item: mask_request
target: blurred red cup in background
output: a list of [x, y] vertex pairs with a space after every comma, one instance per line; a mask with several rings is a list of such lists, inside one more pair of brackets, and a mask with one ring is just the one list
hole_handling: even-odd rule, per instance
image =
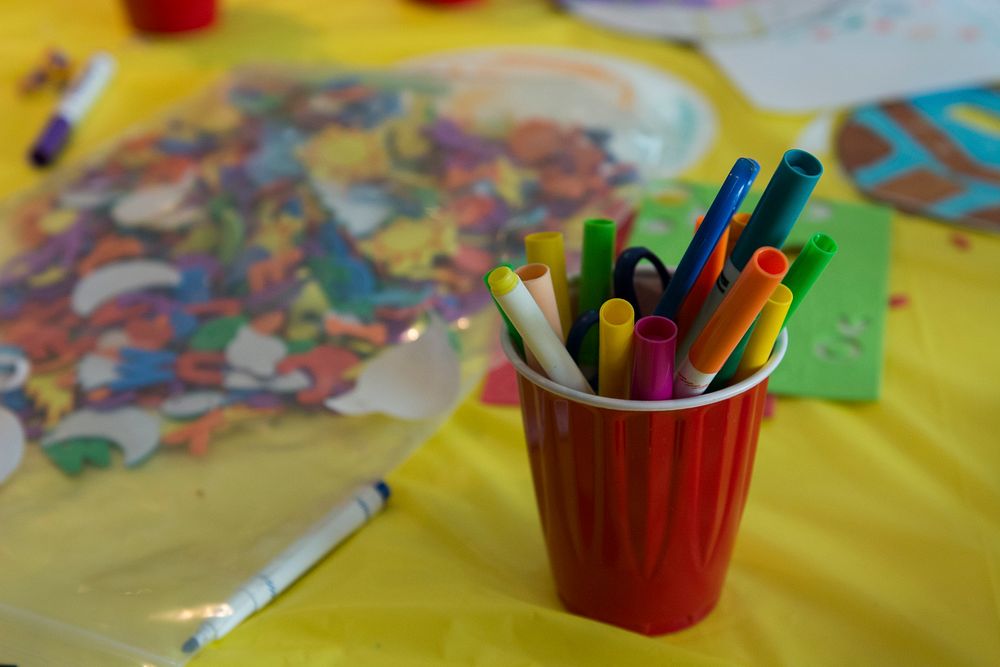
[[197, 30], [212, 25], [217, 17], [217, 0], [124, 0], [127, 14], [132, 25], [141, 32], [154, 33], [177, 33]]

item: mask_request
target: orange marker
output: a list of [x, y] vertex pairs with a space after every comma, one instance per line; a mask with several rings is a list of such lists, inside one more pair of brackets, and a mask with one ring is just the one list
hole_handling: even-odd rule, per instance
[[750, 218], [750, 213], [738, 213], [732, 216], [729, 227], [727, 245], [727, 250], [725, 255], [726, 259], [732, 251], [746, 226]]
[[[705, 299], [713, 287], [724, 265], [729, 245], [727, 241], [727, 235], [723, 233], [701, 271], [697, 279], [685, 299], [678, 313], [678, 338], [683, 339], [686, 335], [688, 327], [692, 324], [700, 311]], [[695, 223], [695, 232], [699, 228], [704, 216], [699, 216]]]
[[751, 325], [775, 288], [788, 271], [788, 260], [781, 251], [771, 247], [763, 247], [755, 251], [736, 281], [695, 341], [675, 373], [674, 386], [674, 399], [699, 395], [703, 393]]

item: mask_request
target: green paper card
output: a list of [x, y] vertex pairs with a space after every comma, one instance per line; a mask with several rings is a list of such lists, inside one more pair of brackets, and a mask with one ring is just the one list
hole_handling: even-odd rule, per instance
[[[789, 348], [781, 365], [771, 378], [769, 390], [777, 394], [845, 400], [876, 400], [879, 395], [883, 357], [885, 319], [888, 306], [888, 280], [890, 237], [890, 213], [888, 208], [824, 200], [813, 197], [803, 212], [782, 250], [793, 260], [797, 249], [816, 232], [828, 233], [838, 243], [839, 251], [802, 303], [789, 324]], [[676, 265], [692, 238], [695, 218], [706, 211], [717, 191], [715, 187], [695, 183], [667, 182], [652, 186], [640, 207], [628, 245], [643, 245], [656, 252], [667, 265]], [[761, 193], [753, 191], [747, 198], [741, 210], [751, 212]]]

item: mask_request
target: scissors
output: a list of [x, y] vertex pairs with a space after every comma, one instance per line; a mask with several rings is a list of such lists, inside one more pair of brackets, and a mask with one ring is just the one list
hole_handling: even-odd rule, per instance
[[636, 321], [642, 316], [635, 286], [635, 277], [637, 265], [643, 260], [647, 260], [653, 267], [658, 275], [661, 286], [661, 295], [667, 288], [671, 279], [671, 274], [657, 255], [646, 247], [636, 246], [624, 250], [619, 256], [615, 264], [613, 278], [614, 296], [627, 300], [634, 308]]
[[[636, 321], [641, 317], [640, 308], [635, 287], [635, 276], [637, 265], [644, 260], [650, 261], [661, 283], [661, 293], [666, 290], [672, 275], [657, 255], [646, 247], [636, 246], [624, 250], [619, 256], [615, 264], [613, 275], [614, 296], [627, 300], [634, 308]], [[599, 321], [599, 310], [593, 309], [580, 314], [567, 335], [566, 349], [582, 369], [581, 356], [584, 346], [584, 341], [590, 331]], [[597, 373], [595, 367], [589, 376], [584, 368], [585, 375], [592, 386], [597, 387]], [[597, 338], [599, 347], [599, 327], [597, 327]]]

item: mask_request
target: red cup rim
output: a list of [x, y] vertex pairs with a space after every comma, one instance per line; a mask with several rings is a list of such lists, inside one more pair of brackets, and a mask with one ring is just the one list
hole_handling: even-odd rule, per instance
[[610, 398], [587, 394], [558, 384], [530, 368], [514, 349], [506, 330], [501, 333], [501, 346], [506, 356], [518, 373], [542, 389], [572, 401], [610, 410], [644, 412], [681, 410], [706, 406], [724, 401], [743, 393], [764, 381], [777, 368], [784, 356], [787, 349], [788, 339], [787, 329], [782, 328], [769, 359], [757, 372], [740, 382], [713, 392], [694, 397], [656, 401], [641, 401]]

